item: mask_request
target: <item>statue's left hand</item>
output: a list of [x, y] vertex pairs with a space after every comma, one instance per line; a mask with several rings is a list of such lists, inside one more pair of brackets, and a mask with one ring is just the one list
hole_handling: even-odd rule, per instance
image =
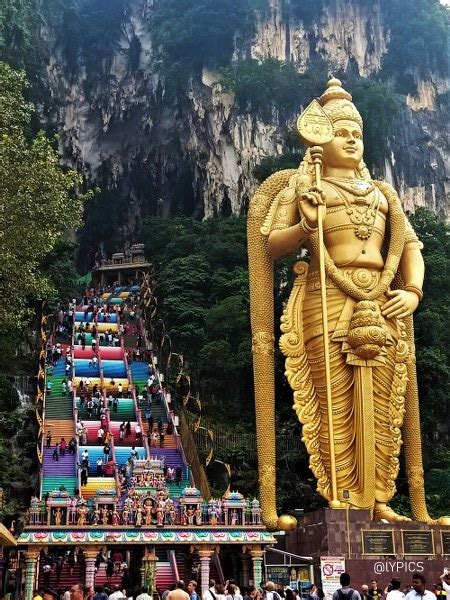
[[398, 289], [396, 290], [389, 291], [385, 294], [390, 298], [381, 308], [382, 313], [385, 318], [403, 318], [412, 314], [417, 308], [419, 301], [419, 297], [413, 292]]

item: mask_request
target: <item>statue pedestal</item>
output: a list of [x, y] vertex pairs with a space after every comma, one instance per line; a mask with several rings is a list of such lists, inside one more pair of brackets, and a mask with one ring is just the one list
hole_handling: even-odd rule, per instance
[[393, 577], [397, 577], [402, 581], [402, 585], [411, 584], [411, 574], [416, 571], [423, 573], [427, 580], [427, 588], [431, 589], [432, 584], [439, 581], [439, 576], [449, 561], [450, 545], [450, 526], [431, 526], [417, 522], [386, 523], [370, 521], [369, 511], [361, 510], [340, 510], [322, 509], [305, 515], [300, 520], [296, 531], [288, 533], [278, 547], [298, 555], [313, 557], [315, 581], [321, 581], [320, 558], [328, 556], [345, 557], [345, 567], [352, 579], [352, 587], [359, 590], [362, 584], [369, 584], [374, 577], [378, 580], [379, 586], [383, 589]]

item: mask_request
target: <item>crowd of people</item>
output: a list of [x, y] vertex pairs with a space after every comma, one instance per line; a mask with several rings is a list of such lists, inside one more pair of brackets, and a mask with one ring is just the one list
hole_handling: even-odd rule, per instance
[[[375, 578], [371, 580], [370, 584], [362, 584], [360, 591], [351, 587], [351, 579], [349, 573], [342, 573], [340, 577], [341, 588], [336, 591], [333, 596], [333, 600], [444, 600], [448, 597], [450, 600], [450, 579], [448, 569], [444, 569], [443, 573], [439, 576], [439, 582], [433, 582], [431, 590], [427, 589], [427, 581], [425, 575], [421, 572], [413, 572], [411, 582], [404, 583], [398, 578], [392, 578], [383, 589]], [[318, 600], [321, 595], [315, 594], [311, 596], [312, 600]]]
[[[235, 581], [228, 581], [224, 584], [210, 580], [208, 588], [201, 595], [199, 583], [195, 577], [186, 584], [181, 580], [166, 590], [155, 589], [150, 595], [148, 587], [142, 587], [139, 594], [132, 595], [129, 588], [130, 578], [126, 563], [123, 563], [121, 554], [117, 552], [107, 557], [97, 556], [96, 569], [98, 569], [102, 561], [106, 562], [107, 585], [86, 589], [80, 583], [70, 588], [70, 597], [64, 595], [68, 592], [59, 589], [57, 593], [47, 590], [38, 593], [33, 600], [117, 600], [134, 597], [138, 600], [301, 600], [315, 600], [324, 598], [324, 594], [320, 587], [313, 585], [308, 591], [298, 591], [269, 581], [257, 587], [252, 586], [241, 589]], [[426, 579], [423, 573], [413, 572], [411, 584], [403, 585], [399, 578], [393, 578], [382, 590], [375, 578], [368, 584], [362, 586], [360, 591], [351, 587], [351, 579], [349, 573], [342, 573], [340, 577], [341, 587], [334, 592], [332, 600], [361, 600], [365, 598], [372, 600], [441, 600], [450, 596], [450, 582], [447, 569], [433, 586], [433, 591], [427, 589]], [[111, 581], [115, 573], [122, 573], [121, 584], [112, 585]]]
[[[80, 418], [98, 419], [100, 423], [97, 432], [97, 445], [102, 447], [102, 456], [96, 459], [94, 468], [89, 462], [89, 453], [86, 449], [77, 463], [82, 488], [87, 485], [90, 473], [94, 471], [96, 476], [114, 476], [117, 470], [122, 492], [130, 488], [130, 482], [125, 465], [115, 464], [112, 454], [113, 443], [133, 445], [127, 462], [140, 458], [137, 446], [142, 446], [144, 433], [139, 420], [132, 424], [130, 420], [123, 420], [120, 424], [116, 441], [110, 426], [110, 415], [118, 414], [121, 398], [136, 398], [137, 408], [141, 410], [148, 426], [146, 435], [148, 447], [164, 447], [166, 437], [174, 433], [172, 414], [166, 423], [160, 416], [155, 421], [152, 410], [152, 404], [160, 405], [163, 401], [163, 391], [154, 370], [155, 361], [148, 364], [149, 372], [148, 380], [140, 391], [137, 386], [126, 386], [120, 380], [117, 386], [113, 376], [102, 390], [99, 383], [88, 376], [79, 377], [74, 391], [74, 373], [71, 352], [64, 350], [60, 343], [49, 344], [47, 351], [47, 375], [51, 375], [60, 360], [65, 360], [65, 376], [61, 384], [61, 396], [76, 394], [77, 402], [75, 436], [68, 440], [61, 436], [52, 446], [53, 434], [50, 427], [46, 433], [45, 446], [53, 449], [52, 460], [57, 461], [67, 453], [77, 455], [78, 447], [88, 445], [88, 430]], [[99, 364], [99, 349], [97, 341], [104, 345], [120, 345], [120, 336], [131, 332], [137, 335], [136, 348], [127, 350], [128, 360], [153, 360], [150, 352], [144, 348], [143, 336], [137, 326], [135, 296], [125, 303], [112, 306], [101, 301], [101, 290], [87, 290], [83, 298], [85, 322], [78, 324], [75, 334], [82, 347], [88, 333], [92, 334], [93, 355], [88, 365], [96, 371]], [[77, 304], [75, 298], [67, 304], [60, 304], [57, 332], [61, 334], [72, 332]], [[167, 467], [162, 477], [147, 477], [144, 483], [141, 477], [135, 485], [153, 484], [158, 489], [164, 487], [166, 482], [181, 482], [181, 468]], [[119, 318], [119, 330], [116, 334], [111, 331], [101, 332], [97, 330], [97, 322], [110, 322], [113, 310]], [[53, 386], [50, 376], [47, 380], [47, 395], [51, 395]], [[120, 322], [126, 312], [131, 322]], [[93, 317], [89, 323], [89, 314]]]

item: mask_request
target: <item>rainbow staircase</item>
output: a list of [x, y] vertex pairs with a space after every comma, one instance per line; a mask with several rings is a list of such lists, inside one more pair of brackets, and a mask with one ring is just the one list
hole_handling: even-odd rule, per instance
[[[41, 475], [41, 498], [52, 492], [65, 489], [70, 497], [77, 493], [91, 508], [98, 497], [117, 496], [121, 510], [126, 498], [118, 488], [119, 479], [117, 473], [124, 465], [128, 466], [135, 451], [139, 460], [154, 458], [164, 459], [164, 466], [183, 469], [180, 484], [166, 482], [170, 497], [177, 502], [184, 488], [194, 485], [176, 434], [166, 434], [169, 416], [165, 399], [153, 399], [150, 407], [143, 402], [139, 406], [136, 390], [141, 394], [149, 378], [148, 362], [128, 361], [136, 344], [138, 334], [142, 326], [139, 317], [131, 319], [124, 310], [123, 321], [130, 325], [128, 334], [123, 334], [112, 345], [100, 344], [100, 338], [108, 329], [117, 335], [121, 330], [121, 319], [115, 312], [105, 313], [103, 304], [112, 307], [123, 304], [125, 291], [119, 288], [104, 298], [96, 315], [85, 306], [79, 306], [76, 312], [72, 338], [73, 344], [65, 349], [62, 357], [47, 376], [47, 382], [51, 382], [51, 393], [46, 392], [45, 403], [44, 439], [50, 429], [52, 438], [50, 448], [43, 447], [43, 461]], [[185, 560], [185, 549], [181, 547], [155, 546], [158, 558], [155, 586], [162, 591], [171, 588], [177, 579], [186, 577]], [[100, 427], [100, 417], [96, 410], [88, 417], [86, 401], [96, 383], [106, 409], [107, 429], [113, 435], [110, 456], [116, 465], [116, 474], [112, 476], [100, 476], [96, 464], [106, 462], [103, 439], [100, 444], [96, 433]], [[68, 564], [64, 563], [59, 580], [53, 572], [50, 577], [50, 587], [65, 589], [84, 578], [84, 563], [76, 562], [72, 575]], [[58, 461], [53, 458], [55, 444], [63, 438], [68, 442], [76, 436], [77, 419], [81, 421], [86, 431], [86, 444], [77, 446], [75, 454], [58, 455]], [[107, 581], [105, 563], [100, 563], [95, 576], [95, 585], [121, 585], [123, 573], [117, 572]], [[153, 433], [158, 432], [158, 420], [162, 421], [165, 434], [163, 444], [152, 444], [147, 417], [148, 409], [153, 419]], [[71, 357], [74, 392], [63, 396], [62, 384], [66, 377], [66, 355]], [[79, 469], [86, 450], [88, 454], [88, 483], [80, 486]], [[121, 423], [130, 423], [131, 434], [120, 439], [119, 430]], [[83, 390], [80, 384], [87, 377], [91, 383], [89, 390]], [[135, 429], [138, 424], [142, 429], [142, 437], [136, 438]], [[80, 338], [80, 332], [90, 324], [84, 335], [84, 344]], [[111, 395], [120, 396], [116, 405], [111, 400]], [[38, 584], [44, 586], [42, 572]], [[95, 354], [98, 359], [95, 365], [92, 360]], [[122, 395], [118, 392], [120, 383], [123, 390]], [[96, 326], [95, 337], [91, 332]], [[85, 398], [81, 403], [80, 395]]]

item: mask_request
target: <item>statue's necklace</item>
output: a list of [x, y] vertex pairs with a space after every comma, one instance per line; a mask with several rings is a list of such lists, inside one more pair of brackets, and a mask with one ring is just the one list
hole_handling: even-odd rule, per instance
[[[375, 221], [380, 205], [380, 196], [374, 185], [366, 182], [352, 179], [347, 179], [325, 178], [323, 179], [336, 187], [339, 194], [345, 203], [346, 211], [349, 216], [351, 222], [354, 226], [354, 233], [356, 237], [362, 240], [368, 240], [372, 233]], [[352, 206], [348, 201], [345, 195], [338, 189], [341, 188], [355, 197], [355, 202]], [[370, 192], [375, 190], [373, 200], [367, 205], [365, 198]]]
[[364, 180], [359, 179], [355, 178], [345, 177], [323, 177], [324, 180], [330, 182], [335, 186], [344, 190], [356, 197], [364, 197], [368, 195], [375, 189], [375, 185]]

